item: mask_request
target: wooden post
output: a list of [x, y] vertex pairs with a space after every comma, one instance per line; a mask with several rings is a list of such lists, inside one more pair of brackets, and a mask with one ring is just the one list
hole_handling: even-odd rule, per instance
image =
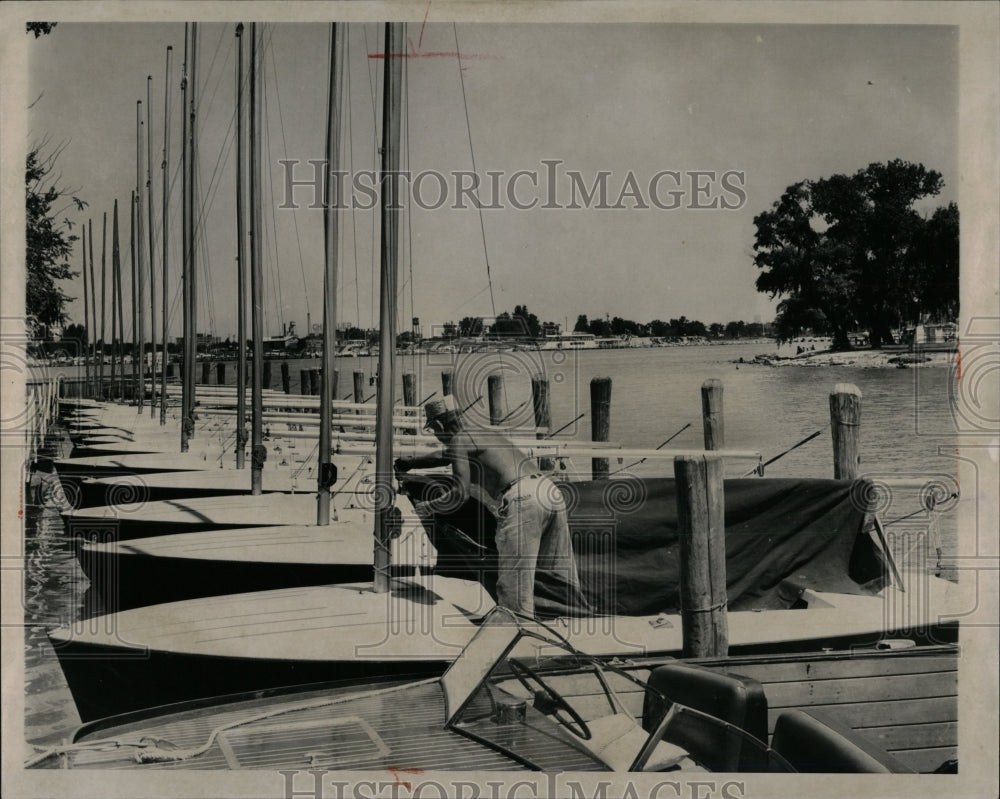
[[[551, 422], [549, 398], [549, 381], [539, 375], [531, 378], [531, 383], [534, 417], [537, 439], [544, 439], [551, 426]], [[554, 463], [552, 459], [543, 457], [538, 459], [539, 468], [544, 471], [550, 471], [554, 469]]]
[[203, 361], [202, 366], [201, 383], [205, 385], [209, 384], [210, 380], [211, 364], [209, 361]]
[[859, 447], [862, 392], [853, 384], [837, 383], [830, 395], [830, 412], [834, 459], [834, 479], [843, 480], [854, 480], [857, 476], [860, 460]]
[[286, 395], [291, 393], [290, 390], [290, 371], [287, 362], [281, 362], [281, 373], [282, 387], [283, 391]]
[[[417, 405], [416, 374], [411, 372], [407, 372], [402, 375], [403, 399], [403, 405], [408, 408], [415, 408]], [[415, 430], [406, 429], [406, 434], [416, 434]]]
[[[610, 407], [612, 383], [611, 378], [593, 378], [590, 385], [591, 403], [592, 437], [593, 442], [605, 442], [609, 440], [610, 430]], [[604, 479], [608, 477], [609, 467], [607, 458], [592, 458], [592, 471], [594, 480]]]
[[[353, 371], [353, 381], [354, 403], [359, 404], [364, 403], [364, 391], [365, 375], [363, 371]], [[356, 413], [360, 414], [360, 409]]]
[[262, 389], [270, 389], [272, 384], [272, 362], [265, 360], [262, 365], [263, 370], [262, 375]]
[[334, 369], [332, 373], [331, 399], [336, 399], [338, 395], [339, 385], [339, 370]]
[[310, 394], [310, 373], [308, 369], [300, 369], [300, 389], [299, 393], [302, 395], [306, 395]]
[[447, 396], [452, 394], [454, 373], [450, 370], [446, 370], [441, 372], [442, 388], [442, 395]]
[[719, 456], [679, 456], [673, 461], [677, 490], [680, 553], [680, 599], [682, 623], [683, 657], [725, 657], [728, 653], [728, 639], [726, 565], [723, 472], [723, 462]]
[[174, 362], [170, 362], [166, 364], [166, 376], [171, 379], [174, 378], [175, 366]]
[[313, 368], [309, 370], [310, 380], [310, 394], [314, 396], [319, 396], [321, 385], [321, 369], [317, 368]]
[[488, 392], [490, 423], [493, 427], [501, 424], [503, 419], [507, 416], [506, 403], [504, 399], [503, 374], [499, 373], [488, 375]]
[[216, 365], [216, 370], [217, 384], [221, 386], [226, 385], [226, 364], [223, 362], [218, 362]]
[[706, 450], [724, 449], [723, 383], [717, 379], [708, 379], [701, 385], [704, 438], [704, 445]]
[[416, 388], [416, 374], [411, 372], [407, 372], [402, 374], [403, 404], [407, 407], [416, 407], [417, 403]]

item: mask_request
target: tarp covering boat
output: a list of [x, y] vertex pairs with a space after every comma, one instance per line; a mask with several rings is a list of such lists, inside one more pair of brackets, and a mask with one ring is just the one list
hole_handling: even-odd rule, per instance
[[[868, 534], [866, 498], [874, 496], [869, 483], [818, 479], [747, 478], [724, 481], [728, 600], [730, 610], [791, 608], [804, 589], [847, 594], [874, 594], [883, 588], [888, 558]], [[558, 484], [566, 500], [581, 584], [594, 614], [642, 615], [679, 611], [680, 549], [675, 480], [628, 478]], [[479, 580], [496, 598], [497, 560], [494, 517], [479, 501], [470, 498], [458, 511], [436, 518], [431, 534], [438, 553], [437, 573]], [[538, 572], [535, 585], [536, 612], [550, 616], [575, 614], [566, 604], [557, 577]], [[410, 474], [401, 479], [404, 490], [420, 499], [442, 483], [442, 478]]]

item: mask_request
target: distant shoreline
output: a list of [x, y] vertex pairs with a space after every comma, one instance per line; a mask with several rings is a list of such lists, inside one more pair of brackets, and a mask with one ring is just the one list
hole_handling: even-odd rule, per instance
[[829, 367], [848, 366], [856, 368], [903, 368], [932, 366], [937, 367], [950, 367], [955, 365], [957, 358], [957, 352], [916, 352], [861, 349], [848, 351], [833, 351], [825, 349], [788, 356], [784, 356], [772, 353], [758, 355], [753, 359], [739, 359], [733, 363], [758, 366], [781, 367]]

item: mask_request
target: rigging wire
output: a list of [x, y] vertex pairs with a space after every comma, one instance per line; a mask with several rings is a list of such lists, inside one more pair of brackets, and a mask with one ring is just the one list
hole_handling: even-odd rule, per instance
[[[352, 132], [353, 128], [352, 103], [349, 99], [352, 97], [351, 82], [350, 53], [350, 36], [344, 38], [346, 50], [345, 54], [347, 94], [348, 100], [346, 104], [347, 118], [347, 129], [348, 159], [350, 175], [354, 175], [354, 145]], [[361, 325], [360, 308], [360, 287], [359, 264], [357, 241], [357, 209], [352, 201], [351, 208], [352, 242], [354, 257], [356, 319], [355, 326], [360, 329]], [[344, 291], [343, 281], [341, 287]]]
[[[283, 119], [283, 114], [281, 106], [277, 68], [273, 47], [268, 50], [271, 57], [273, 76], [274, 92], [278, 110], [278, 117], [280, 126], [282, 142], [282, 150], [284, 157], [288, 159], [288, 148]], [[297, 218], [293, 208], [292, 216], [299, 259], [303, 290], [308, 318], [310, 313], [309, 300], [309, 291], [307, 285], [303, 254]], [[272, 201], [272, 217], [274, 213]], [[312, 331], [307, 331], [308, 336]], [[331, 179], [328, 174], [327, 179]]]
[[[457, 24], [453, 22], [453, 31], [455, 43], [456, 59], [462, 92], [463, 107], [467, 129], [472, 170], [478, 177], [478, 170], [476, 164], [466, 90], [462, 65], [462, 59], [457, 30]], [[494, 334], [497, 334], [497, 316], [494, 292], [492, 280], [492, 273], [488, 250], [482, 204], [479, 200], [477, 184], [476, 191], [476, 202], [480, 226], [490, 299], [491, 310], [494, 321]], [[506, 381], [502, 381], [502, 386], [505, 406], [509, 407]], [[502, 351], [498, 351], [499, 371], [502, 376], [504, 368]]]
[[[273, 202], [270, 203], [272, 212], [272, 227], [270, 231], [262, 225], [261, 236], [263, 244], [262, 248], [270, 261], [268, 272], [271, 286], [270, 302], [275, 304], [279, 323], [284, 324], [283, 313], [283, 304], [280, 287], [280, 267], [278, 257], [277, 234], [276, 221], [274, 217]], [[268, 78], [265, 70], [261, 69], [259, 73], [260, 77], [260, 91], [262, 115], [265, 120], [269, 118], [268, 103]], [[271, 163], [270, 139], [268, 127], [265, 123], [261, 129], [262, 146], [265, 152], [264, 163]], [[269, 196], [274, 197], [271, 170], [266, 169], [261, 180], [267, 183]], [[265, 296], [264, 313], [264, 327], [270, 330], [267, 298]], [[260, 57], [262, 67], [267, 53], [262, 50]]]

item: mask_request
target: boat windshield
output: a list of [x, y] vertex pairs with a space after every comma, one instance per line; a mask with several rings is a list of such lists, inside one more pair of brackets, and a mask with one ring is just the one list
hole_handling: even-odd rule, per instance
[[[543, 770], [692, 771], [785, 771], [791, 769], [763, 743], [736, 726], [683, 705], [681, 696], [668, 699], [627, 671], [577, 651], [556, 632], [538, 622], [499, 607], [490, 613], [466, 648], [441, 679], [450, 729], [506, 754], [522, 765]], [[659, 717], [642, 718], [648, 706], [667, 708]]]

